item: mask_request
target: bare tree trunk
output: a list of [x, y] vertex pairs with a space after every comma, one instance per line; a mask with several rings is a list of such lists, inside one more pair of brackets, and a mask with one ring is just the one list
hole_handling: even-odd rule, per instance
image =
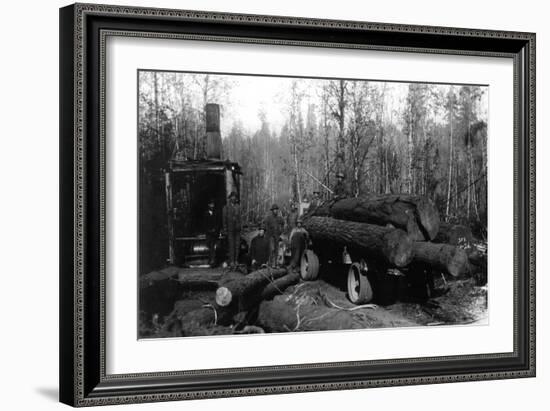
[[389, 171], [388, 162], [388, 148], [386, 148], [385, 153], [385, 160], [386, 170], [385, 168], [386, 176], [386, 183], [385, 192], [386, 194], [390, 194], [391, 192], [391, 184]]
[[157, 141], [160, 149], [161, 144], [160, 127], [160, 115], [159, 111], [158, 90], [158, 73], [154, 71], [154, 93], [155, 115], [155, 127], [157, 135]]
[[386, 183], [385, 178], [386, 174], [385, 169], [387, 168], [387, 164], [385, 162], [385, 152], [386, 148], [384, 143], [385, 143], [384, 127], [385, 99], [387, 83], [384, 84], [380, 98], [380, 103], [377, 117], [379, 136], [378, 154], [379, 162], [379, 181], [377, 193], [381, 194], [386, 191]]
[[426, 131], [427, 115], [425, 115], [424, 120], [422, 124], [423, 138], [423, 147], [422, 145], [423, 153], [423, 157], [421, 161], [422, 166], [421, 175], [421, 194], [426, 196], [427, 171], [426, 169], [428, 165], [428, 161], [427, 159], [428, 155], [427, 138]]
[[329, 137], [328, 128], [326, 120], [326, 116], [325, 119], [325, 125], [324, 123], [325, 130], [324, 149], [325, 171], [325, 175], [324, 184], [328, 187], [330, 187], [330, 154]]
[[346, 106], [345, 95], [346, 85], [344, 80], [340, 80], [338, 87], [338, 110], [337, 117], [338, 121], [339, 131], [337, 142], [336, 153], [336, 162], [337, 172], [343, 172], [345, 163], [345, 156], [344, 152], [345, 146], [345, 110]]
[[298, 118], [300, 107], [300, 98], [297, 92], [296, 80], [292, 83], [291, 94], [289, 129], [289, 135], [291, 147], [290, 147], [293, 166], [293, 172], [294, 184], [293, 188], [296, 192], [292, 193], [297, 197], [296, 200], [301, 204], [301, 196], [300, 173], [299, 167], [300, 165], [300, 160], [298, 154], [298, 135], [299, 131]]
[[208, 102], [208, 97], [209, 85], [210, 77], [209, 75], [205, 75], [204, 80], [204, 84], [202, 92], [203, 92], [203, 108], [205, 107]]
[[467, 219], [471, 218], [470, 217], [471, 199], [471, 189], [472, 191], [471, 182], [473, 179], [472, 175], [471, 164], [470, 157], [471, 159], [471, 144], [472, 144], [470, 132], [470, 121], [468, 117], [467, 132], [467, 182], [468, 186], [467, 191]]
[[198, 149], [198, 126], [196, 123], [195, 125], [194, 139], [193, 154], [193, 159], [197, 159]]
[[[478, 222], [480, 219], [477, 198], [477, 191], [476, 187], [477, 185], [474, 179], [474, 166], [472, 148], [472, 136], [469, 134], [469, 143], [467, 153], [468, 168], [470, 177], [468, 191], [468, 219], [470, 216], [470, 200], [472, 204], [473, 202], [473, 206]], [[470, 122], [468, 122], [468, 134], [470, 131]]]
[[413, 119], [412, 107], [412, 103], [409, 103], [409, 119], [410, 123], [409, 126], [409, 130], [407, 142], [408, 152], [408, 169], [407, 174], [408, 172], [407, 179], [408, 188], [407, 190], [408, 194], [411, 194], [413, 190], [413, 132], [412, 130], [414, 122]]
[[470, 218], [471, 198], [471, 171], [469, 162], [468, 160], [467, 169], [467, 183], [468, 187], [467, 190], [467, 196], [466, 203], [467, 201], [466, 208], [466, 216], [468, 220]]
[[458, 182], [460, 178], [459, 171], [458, 153], [455, 153], [456, 160], [455, 161], [455, 170], [454, 187], [455, 191], [454, 195], [455, 205], [455, 216], [459, 215], [458, 214], [459, 206], [459, 201]]
[[453, 148], [453, 111], [452, 100], [449, 105], [450, 130], [449, 141], [449, 162], [448, 181], [448, 185], [446, 207], [446, 222], [449, 218], [450, 207], [451, 193], [452, 184]]
[[297, 149], [296, 138], [294, 134], [293, 143], [293, 155], [294, 165], [295, 179], [297, 198], [298, 204], [301, 204], [302, 199], [301, 192], [299, 169], [299, 165], [297, 151]]
[[[476, 190], [477, 185], [476, 182], [472, 182], [472, 199], [474, 207], [474, 210], [476, 214], [478, 221], [480, 220], [478, 204], [477, 197], [477, 188]], [[471, 169], [472, 181], [473, 179], [473, 174], [474, 170], [473, 159], [474, 158], [470, 150], [470, 160], [469, 158], [470, 164], [470, 171]]]
[[[386, 179], [386, 183], [385, 192], [386, 194], [390, 194], [392, 192], [391, 187], [391, 180], [389, 168], [389, 157], [388, 159], [389, 151], [389, 147], [386, 147], [385, 151]], [[389, 124], [393, 124], [393, 110], [391, 110], [390, 113], [390, 119]], [[391, 134], [390, 136], [390, 142], [391, 140]]]

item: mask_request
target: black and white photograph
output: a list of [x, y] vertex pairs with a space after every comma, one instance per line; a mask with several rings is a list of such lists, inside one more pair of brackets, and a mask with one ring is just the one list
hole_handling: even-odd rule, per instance
[[488, 86], [476, 84], [440, 84], [362, 79], [306, 78], [257, 75], [138, 70], [139, 224], [139, 338], [151, 338], [409, 327], [488, 324], [487, 237], [487, 184]]

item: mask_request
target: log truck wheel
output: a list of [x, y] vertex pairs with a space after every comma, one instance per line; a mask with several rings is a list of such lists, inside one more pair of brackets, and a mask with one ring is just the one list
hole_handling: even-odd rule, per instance
[[369, 303], [373, 297], [373, 291], [370, 283], [366, 275], [361, 268], [360, 263], [353, 263], [350, 267], [348, 273], [347, 289], [350, 301], [357, 305]]
[[300, 276], [303, 280], [308, 281], [312, 281], [317, 279], [319, 272], [319, 260], [317, 256], [313, 251], [308, 249], [303, 254], [301, 259], [300, 270]]

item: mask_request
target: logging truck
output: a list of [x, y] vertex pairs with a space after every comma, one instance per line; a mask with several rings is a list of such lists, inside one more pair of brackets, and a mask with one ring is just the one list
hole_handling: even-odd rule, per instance
[[421, 196], [402, 194], [391, 194], [335, 199], [324, 203], [304, 217], [304, 226], [309, 232], [313, 246], [304, 252], [301, 262], [300, 273], [303, 280], [315, 280], [319, 274], [320, 265], [332, 265], [331, 270], [341, 270], [343, 266], [347, 277], [347, 288], [349, 299], [356, 304], [363, 304], [373, 300], [374, 290], [379, 298], [385, 289], [384, 284], [388, 282], [388, 276], [407, 276], [408, 281], [430, 281], [434, 272], [446, 273], [456, 277], [472, 272], [472, 265], [469, 260], [469, 256], [463, 248], [455, 245], [439, 243], [436, 237], [441, 231], [438, 211], [430, 200]]

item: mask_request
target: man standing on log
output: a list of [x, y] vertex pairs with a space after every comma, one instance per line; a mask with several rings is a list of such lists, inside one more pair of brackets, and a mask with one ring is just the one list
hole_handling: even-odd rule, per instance
[[259, 228], [258, 234], [253, 238], [251, 242], [250, 251], [251, 265], [253, 270], [256, 270], [260, 267], [265, 266], [268, 262], [270, 255], [270, 241], [265, 234], [265, 228], [263, 224]]
[[289, 239], [291, 251], [290, 270], [296, 270], [300, 265], [302, 255], [309, 241], [309, 235], [306, 229], [302, 225], [302, 220], [301, 218], [297, 220], [297, 224], [295, 228], [291, 231]]
[[227, 235], [228, 247], [229, 265], [230, 269], [234, 269], [237, 267], [240, 247], [240, 236], [242, 224], [241, 223], [241, 210], [238, 201], [238, 197], [236, 192], [232, 191], [228, 198], [228, 202], [223, 210], [223, 217], [224, 229]]
[[339, 199], [347, 197], [347, 191], [345, 185], [345, 176], [342, 172], [338, 172], [336, 175], [337, 181], [333, 191], [333, 195], [334, 199]]
[[217, 229], [217, 221], [216, 215], [214, 209], [215, 204], [213, 200], [208, 201], [208, 207], [205, 213], [204, 217], [204, 221], [206, 234], [206, 238], [207, 246], [209, 250], [209, 260], [208, 264], [213, 268], [215, 264], [215, 246], [218, 234]]
[[273, 204], [270, 210], [271, 211], [265, 219], [264, 221], [264, 225], [266, 229], [266, 233], [270, 243], [270, 257], [269, 262], [271, 267], [277, 267], [277, 256], [279, 240], [284, 228], [284, 222], [283, 218], [279, 214], [279, 208], [277, 204]]

